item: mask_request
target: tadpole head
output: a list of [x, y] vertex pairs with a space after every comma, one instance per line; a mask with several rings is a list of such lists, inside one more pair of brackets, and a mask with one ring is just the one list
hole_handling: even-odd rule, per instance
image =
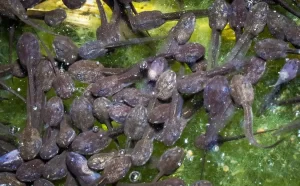
[[198, 60], [203, 57], [205, 53], [205, 49], [201, 44], [195, 43], [187, 43], [187, 44], [180, 46], [178, 53], [175, 55], [175, 59], [181, 62], [188, 63], [194, 63]]
[[217, 145], [218, 145], [217, 137], [215, 140], [207, 140], [206, 136], [204, 135], [206, 134], [203, 134], [201, 135], [197, 137], [196, 136], [195, 142], [195, 146], [200, 149], [205, 150], [211, 150]]
[[194, 31], [196, 20], [196, 18], [194, 14], [192, 13], [186, 13], [188, 14], [183, 14], [182, 16], [175, 27], [174, 31], [175, 35], [175, 38], [179, 45], [183, 45], [184, 44], [189, 40], [191, 36]]
[[296, 77], [299, 68], [300, 62], [298, 59], [287, 59], [286, 62], [283, 67], [280, 71], [279, 74], [279, 78], [274, 86], [288, 82]]
[[208, 15], [209, 19], [209, 25], [212, 29], [219, 30], [223, 30], [227, 23], [227, 19], [229, 12], [229, 7], [225, 0], [216, 0], [211, 6], [208, 10], [209, 11]]
[[289, 47], [287, 43], [281, 40], [268, 38], [269, 39], [260, 40], [262, 41], [257, 42], [254, 48], [256, 55], [265, 60], [271, 60], [281, 58], [285, 58], [287, 54], [286, 53]]

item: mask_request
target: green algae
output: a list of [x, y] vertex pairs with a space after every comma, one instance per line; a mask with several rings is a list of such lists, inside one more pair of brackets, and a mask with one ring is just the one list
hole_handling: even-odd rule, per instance
[[[299, 185], [298, 176], [300, 152], [300, 142], [297, 131], [287, 136], [285, 141], [273, 149], [261, 149], [251, 146], [246, 139], [239, 140], [226, 143], [212, 152], [208, 152], [205, 160], [204, 177], [215, 185], [234, 186], [249, 186], [253, 185], [274, 186], [293, 186]], [[299, 117], [299, 106], [288, 106], [284, 107], [274, 106], [267, 110], [265, 114], [259, 117], [255, 115], [266, 94], [271, 91], [272, 85], [277, 81], [278, 73], [285, 60], [268, 61], [267, 70], [262, 79], [255, 87], [255, 100], [253, 105], [254, 119], [254, 131], [259, 130], [274, 129], [284, 125]], [[184, 148], [187, 155], [181, 167], [170, 177], [180, 177], [189, 185], [201, 178], [203, 151], [194, 147], [194, 138], [204, 132], [208, 119], [203, 107], [192, 117], [176, 145]], [[140, 45], [117, 49], [106, 56], [97, 59], [107, 67], [126, 67], [154, 54], [163, 43], [162, 41], [149, 45]], [[8, 122], [22, 130], [26, 123], [26, 105], [19, 99], [4, 91], [0, 91], [0, 97], [5, 97], [10, 99], [0, 102], [0, 121]], [[78, 46], [87, 41], [95, 39], [95, 30], [97, 26], [93, 23], [89, 27], [67, 22], [58, 28], [53, 29], [61, 34], [71, 37]], [[168, 147], [159, 142], [155, 142], [153, 156], [145, 166], [132, 168], [129, 172], [136, 171], [141, 173], [143, 182], [150, 182], [158, 172], [155, 165], [159, 158]], [[208, 49], [211, 33], [207, 18], [197, 19], [197, 25], [190, 41], [200, 43]], [[178, 11], [177, 3], [173, 0], [154, 0], [150, 3], [136, 3], [138, 10], [158, 9], [164, 12]], [[243, 109], [237, 108], [234, 116], [225, 129], [220, 133], [224, 136], [233, 136], [242, 134]], [[220, 55], [221, 61], [235, 44], [233, 31], [227, 26], [222, 33], [222, 42]], [[0, 64], [8, 63], [8, 36], [6, 23], [0, 29]], [[21, 79], [7, 77], [6, 83], [25, 97], [27, 84], [27, 78]], [[292, 97], [298, 95], [300, 82], [295, 80], [283, 87], [280, 99]], [[207, 8], [213, 0], [191, 0], [185, 2], [185, 9]], [[149, 31], [150, 35], [155, 36], [168, 33], [168, 30], [177, 23], [173, 20], [159, 28]], [[63, 102], [68, 111], [73, 99], [81, 94], [87, 85], [76, 81], [76, 92], [72, 98]], [[255, 136], [262, 144], [273, 144], [278, 139], [270, 134]], [[266, 28], [264, 32], [254, 41], [246, 57], [254, 55], [253, 46], [260, 39], [271, 37]], [[50, 48], [54, 36], [40, 32], [39, 36]], [[15, 38], [19, 37], [23, 31], [33, 31], [30, 27], [20, 24], [17, 30]], [[57, 4], [48, 1], [38, 7], [47, 7], [47, 10], [54, 8]], [[274, 7], [280, 12], [294, 19], [294, 17], [279, 7]], [[89, 12], [82, 14], [93, 18], [97, 22], [91, 8]], [[125, 136], [120, 136], [121, 147], [125, 146], [126, 140]], [[56, 93], [52, 90], [46, 94], [48, 99]], [[116, 148], [113, 142], [105, 151]], [[129, 182], [128, 174], [122, 181]], [[55, 185], [62, 185], [63, 181], [58, 181]], [[102, 124], [95, 122], [96, 126], [103, 126]], [[17, 58], [14, 50], [13, 59]], [[178, 64], [174, 64], [174, 68], [178, 68]], [[15, 39], [14, 47], [17, 41]]]

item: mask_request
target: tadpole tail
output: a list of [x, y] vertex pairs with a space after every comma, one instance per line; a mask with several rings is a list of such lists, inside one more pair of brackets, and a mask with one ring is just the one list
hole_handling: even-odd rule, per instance
[[19, 98], [25, 103], [26, 103], [26, 99], [15, 91], [9, 87], [1, 80], [0, 81], [0, 85], [6, 89], [4, 90], [6, 90], [13, 94]]
[[277, 85], [276, 85], [270, 93], [266, 95], [264, 100], [263, 101], [262, 105], [261, 105], [259, 110], [257, 114], [259, 116], [261, 116], [266, 110], [269, 106], [269, 105], [273, 103], [273, 101], [277, 94], [280, 90], [281, 86], [281, 84]]
[[258, 141], [254, 138], [253, 129], [253, 118], [252, 107], [250, 106], [243, 106], [244, 112], [244, 132], [247, 139], [249, 140], [250, 144], [260, 148], [271, 148], [276, 146], [284, 140], [282, 139], [278, 141], [273, 144], [269, 145], [263, 145], [257, 142]]
[[25, 19], [21, 17], [18, 17], [19, 19], [28, 25], [32, 26], [32, 27], [44, 32], [50, 34], [57, 36], [58, 34], [55, 33], [47, 29], [40, 26], [39, 26], [33, 22], [33, 21], [29, 19]]
[[299, 18], [300, 18], [300, 10], [297, 10], [291, 7], [291, 5], [289, 5], [286, 1], [282, 0], [273, 0], [276, 2], [280, 5], [285, 9]]
[[244, 44], [249, 42], [249, 39], [250, 35], [249, 31], [245, 31], [240, 37], [238, 41], [236, 43], [233, 49], [229, 52], [224, 60], [225, 63], [227, 63], [231, 61], [237, 56], [241, 49]]
[[300, 49], [298, 49], [288, 48], [287, 51], [287, 53], [298, 54], [300, 54]]
[[251, 40], [247, 42], [241, 47], [241, 48], [239, 52], [235, 58], [235, 59], [239, 59], [238, 60], [242, 61], [244, 60], [247, 53], [251, 46], [252, 42], [252, 40]]
[[275, 132], [272, 134], [275, 136], [282, 135], [280, 134], [290, 132], [294, 130], [299, 130], [300, 128], [300, 119], [297, 119], [288, 124], [280, 128]]
[[184, 14], [189, 13], [193, 13], [197, 18], [208, 17], [208, 10], [206, 9], [202, 9], [198, 10], [187, 10], [175, 12], [168, 13], [164, 13], [163, 15], [163, 19], [167, 21], [177, 20], [181, 18], [180, 17]]
[[163, 176], [163, 172], [160, 171], [155, 177], [151, 183], [155, 183]]
[[129, 4], [132, 11], [135, 15], [138, 14], [138, 13], [132, 2], [129, 3]]
[[109, 45], [104, 46], [104, 48], [113, 48], [125, 46], [129, 45], [144, 44], [142, 43], [153, 42], [158, 41], [167, 38], [165, 37], [145, 37], [143, 38], [137, 38], [129, 39], [124, 41], [120, 41], [112, 44], [107, 44]]
[[9, 29], [9, 64], [12, 64], [12, 53], [13, 47], [12, 49], [13, 43], [13, 39], [15, 31], [15, 26], [16, 25], [12, 24]]
[[243, 33], [243, 32], [242, 28], [239, 28], [235, 30], [234, 29], [236, 41], [237, 42]]
[[201, 165], [202, 167], [200, 174], [200, 180], [204, 180], [204, 176], [205, 164], [207, 152], [207, 150], [204, 150], [202, 157]]
[[[224, 144], [222, 143], [233, 141], [242, 139], [246, 137], [244, 133], [243, 135], [234, 136], [230, 137], [219, 137], [217, 142], [218, 142], [219, 145]], [[254, 132], [253, 135], [265, 134], [266, 133], [272, 132], [277, 130], [279, 129], [269, 129], [271, 130], [267, 130], [259, 132]]]
[[221, 37], [220, 34], [221, 34], [220, 31], [213, 29], [212, 31], [210, 47], [209, 51], [208, 60], [209, 65], [209, 69], [212, 69], [218, 66], [218, 62], [217, 62], [219, 54], [220, 42], [221, 44], [220, 37]]
[[102, 176], [99, 181], [97, 185], [98, 186], [105, 186], [107, 181], [106, 177], [104, 176]]
[[290, 99], [284, 100], [283, 100], [276, 102], [276, 104], [282, 106], [291, 104], [295, 104], [300, 103], [300, 96], [296, 96], [296, 97]]
[[[108, 23], [106, 15], [102, 4], [100, 0], [96, 0], [97, 6], [98, 6], [98, 10], [100, 15], [101, 22], [101, 26], [105, 24], [107, 25]], [[115, 4], [115, 1], [114, 2]]]
[[[13, 40], [15, 32], [15, 26], [16, 25], [12, 24], [9, 29], [9, 64], [12, 64], [12, 60], [13, 44]], [[13, 78], [11, 78], [12, 83], [13, 82]]]
[[32, 19], [35, 19], [44, 20], [45, 15], [47, 11], [33, 10], [27, 10], [26, 12], [28, 17]]

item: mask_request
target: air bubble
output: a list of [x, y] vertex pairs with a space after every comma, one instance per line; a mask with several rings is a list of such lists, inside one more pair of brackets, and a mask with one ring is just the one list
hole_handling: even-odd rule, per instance
[[137, 171], [132, 171], [134, 172], [131, 172], [129, 176], [129, 180], [134, 183], [135, 183], [141, 180], [141, 173]]

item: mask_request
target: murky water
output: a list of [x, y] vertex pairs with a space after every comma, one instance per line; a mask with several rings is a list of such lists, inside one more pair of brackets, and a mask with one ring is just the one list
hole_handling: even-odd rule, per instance
[[[204, 167], [204, 178], [210, 181], [215, 185], [234, 186], [249, 186], [253, 185], [274, 186], [298, 186], [300, 182], [298, 178], [300, 152], [300, 139], [297, 131], [287, 136], [285, 141], [273, 149], [261, 149], [249, 145], [248, 141], [244, 139], [227, 143], [207, 154], [203, 168], [202, 163], [203, 151], [194, 148], [194, 138], [204, 132], [208, 119], [204, 109], [200, 109], [188, 124], [181, 138], [175, 145], [182, 147], [186, 150], [186, 157], [181, 167], [172, 176], [182, 178], [188, 185], [199, 179], [201, 172]], [[54, 30], [64, 35], [69, 36], [79, 45], [95, 38], [95, 30], [100, 23], [97, 8], [93, 1], [88, 1], [87, 5], [76, 11], [68, 11], [68, 18], [64, 24]], [[112, 53], [97, 60], [106, 66], [115, 67], [124, 67], [136, 63], [146, 57], [153, 55], [162, 42], [158, 42], [152, 45], [141, 45], [117, 49]], [[272, 107], [261, 117], [254, 116], [254, 131], [278, 128], [299, 117], [299, 105], [283, 107]], [[26, 106], [22, 101], [6, 92], [1, 90], [0, 96], [10, 99], [0, 102], [0, 122], [8, 122], [22, 130], [26, 122]], [[285, 60], [268, 61], [266, 74], [255, 87], [255, 99], [253, 111], [256, 113], [264, 96], [271, 90], [277, 79], [279, 71]], [[149, 163], [141, 167], [133, 167], [129, 172], [140, 171], [141, 181], [150, 182], [158, 172], [154, 165], [162, 153], [167, 149], [163, 144], [155, 142], [153, 157]], [[197, 19], [196, 29], [190, 42], [198, 42], [208, 48], [211, 31], [209, 27], [207, 18]], [[136, 3], [138, 11], [157, 9], [165, 12], [178, 11], [178, 6], [174, 0], [154, 0], [149, 3]], [[237, 109], [235, 115], [221, 134], [225, 136], [233, 136], [242, 134], [243, 110]], [[0, 65], [8, 62], [8, 38], [7, 23], [3, 23], [0, 29]], [[227, 26], [222, 33], [222, 43], [220, 56], [224, 56], [234, 45], [234, 35], [232, 30]], [[25, 97], [27, 79], [21, 79], [6, 77], [6, 83]], [[281, 98], [288, 98], [298, 95], [300, 82], [296, 79], [283, 87]], [[185, 9], [207, 8], [213, 0], [190, 0], [185, 2]], [[157, 36], [167, 34], [168, 30], [177, 22], [169, 22], [159, 28], [149, 31], [151, 36]], [[47, 0], [36, 8], [49, 10], [62, 5], [61, 1], [55, 0]], [[261, 143], [268, 144], [274, 143], [278, 139], [269, 134], [265, 134], [257, 137]], [[15, 36], [14, 46], [23, 31], [33, 31], [29, 27], [19, 24]], [[39, 37], [50, 46], [54, 36], [39, 32]], [[80, 95], [87, 85], [80, 83], [76, 83], [77, 89], [74, 97]], [[252, 44], [261, 39], [271, 37], [266, 28], [264, 32]], [[272, 7], [293, 19], [294, 17], [279, 7]], [[64, 101], [67, 110], [73, 99]], [[123, 142], [121, 146], [125, 144], [125, 137], [119, 137], [119, 141]], [[53, 89], [47, 95], [48, 99], [54, 95]], [[254, 55], [252, 48], [248, 53], [247, 57]], [[129, 173], [123, 181], [130, 182]], [[12, 59], [16, 59], [16, 52], [14, 51]], [[111, 145], [106, 151], [115, 146]], [[56, 183], [60, 185], [63, 181]], [[174, 68], [179, 65], [174, 64]]]

